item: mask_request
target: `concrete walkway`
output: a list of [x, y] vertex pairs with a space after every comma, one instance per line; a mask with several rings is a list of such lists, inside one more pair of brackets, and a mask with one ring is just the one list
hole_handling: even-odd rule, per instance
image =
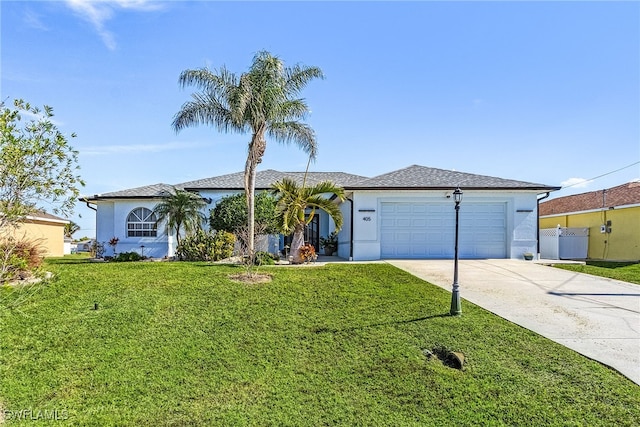
[[[615, 369], [640, 385], [640, 286], [628, 283], [563, 270], [526, 261], [504, 259], [500, 260], [461, 260], [459, 264], [459, 280], [463, 315], [465, 299], [502, 317]], [[453, 260], [394, 260], [389, 263], [429, 282], [451, 291], [453, 275]]]

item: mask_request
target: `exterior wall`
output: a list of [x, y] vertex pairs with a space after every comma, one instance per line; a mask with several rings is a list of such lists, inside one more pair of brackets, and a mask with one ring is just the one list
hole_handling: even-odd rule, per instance
[[[339, 206], [342, 213], [343, 221], [343, 225], [342, 229], [338, 232], [338, 248], [337, 253], [338, 257], [343, 258], [349, 260], [350, 256], [351, 244], [351, 208], [352, 204], [348, 199]], [[350, 200], [353, 196], [349, 196]]]
[[[375, 260], [380, 259], [380, 215], [382, 202], [401, 202], [405, 201], [441, 203], [450, 200], [452, 212], [454, 208], [454, 201], [446, 197], [447, 192], [439, 190], [433, 191], [399, 191], [395, 192], [367, 191], [358, 191], [354, 193], [354, 237], [353, 260]], [[465, 191], [461, 205], [461, 221], [464, 221], [464, 205], [470, 203], [506, 203], [507, 208], [506, 227], [506, 253], [508, 257], [521, 259], [524, 252], [536, 253], [537, 249], [537, 193], [533, 192], [517, 191], [510, 192], [472, 191]], [[345, 257], [345, 251], [349, 250], [340, 245], [339, 256]], [[349, 209], [349, 202], [343, 203], [344, 209]], [[343, 230], [342, 235], [347, 233]]]
[[[96, 224], [96, 240], [105, 246], [105, 255], [110, 256], [114, 255], [114, 249], [106, 243], [114, 237], [118, 237], [119, 241], [115, 249], [115, 253], [130, 252], [138, 252], [150, 257], [157, 258], [174, 255], [177, 244], [175, 236], [167, 234], [166, 224], [159, 223], [157, 237], [127, 237], [126, 220], [130, 212], [136, 208], [143, 207], [153, 210], [158, 201], [157, 199], [134, 199], [136, 200], [97, 201]], [[279, 236], [264, 236], [256, 239], [256, 249], [275, 253], [283, 250], [283, 243]], [[213, 191], [203, 191], [199, 194], [204, 198], [209, 198], [213, 201], [203, 209], [203, 214], [208, 217], [210, 212], [221, 199], [227, 196], [239, 193], [238, 191], [217, 192]], [[325, 237], [335, 229], [335, 225], [326, 213], [318, 210], [320, 227], [320, 236]], [[144, 251], [140, 246], [144, 244]]]
[[25, 238], [31, 240], [37, 240], [43, 249], [45, 257], [59, 257], [64, 255], [64, 230], [65, 222], [52, 222], [44, 220], [30, 219], [21, 224], [14, 233], [14, 237], [19, 238]]
[[106, 243], [115, 236], [120, 240], [115, 248], [115, 253], [130, 252], [136, 252], [148, 257], [161, 258], [168, 255], [172, 257], [175, 247], [174, 238], [167, 235], [165, 223], [159, 224], [156, 237], [127, 237], [127, 218], [130, 212], [136, 208], [143, 207], [153, 210], [157, 201], [150, 199], [146, 200], [122, 200], [117, 202], [101, 201], [97, 202], [96, 223], [96, 240], [105, 246], [105, 256], [113, 256], [114, 249]]
[[[353, 260], [380, 260], [380, 221], [381, 203], [386, 202], [400, 202], [404, 201], [441, 203], [449, 201], [453, 212], [454, 202], [446, 197], [447, 191], [357, 191], [353, 193]], [[97, 240], [105, 245], [105, 255], [113, 255], [113, 249], [106, 244], [112, 237], [119, 237], [116, 253], [134, 251], [155, 258], [174, 255], [176, 241], [173, 235], [168, 237], [164, 223], [159, 225], [157, 237], [126, 237], [126, 218], [133, 209], [140, 207], [153, 209], [158, 201], [153, 199], [138, 199], [134, 200], [98, 201], [96, 217]], [[521, 259], [524, 252], [537, 252], [537, 193], [522, 191], [470, 191], [465, 191], [461, 206], [461, 221], [464, 221], [464, 205], [470, 203], [506, 203], [506, 251], [507, 257]], [[338, 256], [346, 259], [350, 257], [351, 217], [351, 202], [345, 201], [340, 206], [344, 220], [343, 227], [338, 236]], [[226, 196], [238, 192], [224, 192], [202, 191], [200, 196], [213, 199], [203, 212], [206, 216], [219, 200]], [[320, 211], [320, 236], [325, 237], [335, 229], [335, 225], [325, 212]], [[269, 250], [275, 249], [276, 241], [268, 243]]]
[[[540, 228], [570, 227], [589, 228], [588, 259], [600, 260], [635, 261], [640, 260], [640, 206], [634, 206], [611, 209], [547, 216], [540, 218]], [[611, 220], [610, 233], [601, 233], [601, 226], [606, 224]]]

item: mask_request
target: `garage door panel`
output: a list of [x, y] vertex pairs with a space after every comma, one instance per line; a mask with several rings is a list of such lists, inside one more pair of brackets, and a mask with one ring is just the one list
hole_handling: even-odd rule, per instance
[[411, 241], [414, 242], [426, 242], [428, 241], [427, 237], [427, 233], [423, 232], [415, 232], [411, 234]]
[[380, 223], [382, 228], [390, 227], [394, 227], [395, 225], [395, 219], [393, 218], [388, 218], [382, 217], [380, 221]]
[[[455, 212], [451, 203], [440, 204], [418, 203], [389, 203], [383, 202], [381, 208], [381, 257], [386, 258], [452, 258], [454, 252]], [[506, 203], [482, 204], [469, 203], [461, 207], [460, 216], [460, 232], [459, 253], [462, 258], [506, 258]]]
[[423, 228], [427, 226], [427, 220], [424, 218], [419, 218], [415, 219], [415, 218], [411, 220], [411, 224], [413, 228], [414, 227]]

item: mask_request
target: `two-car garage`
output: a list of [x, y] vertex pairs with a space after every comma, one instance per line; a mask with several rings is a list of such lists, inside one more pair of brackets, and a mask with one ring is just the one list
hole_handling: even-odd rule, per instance
[[[417, 258], [421, 259], [452, 258], [454, 254], [455, 214], [453, 202], [445, 203], [415, 202], [382, 202], [380, 208], [380, 244], [381, 258]], [[459, 257], [464, 258], [507, 258], [507, 203], [474, 203], [461, 204], [459, 219]]]

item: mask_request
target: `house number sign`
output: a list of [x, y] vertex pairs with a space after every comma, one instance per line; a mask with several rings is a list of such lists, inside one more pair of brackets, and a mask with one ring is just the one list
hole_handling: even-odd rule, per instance
[[366, 216], [362, 218], [364, 222], [365, 221], [370, 221], [372, 220], [370, 216]]

